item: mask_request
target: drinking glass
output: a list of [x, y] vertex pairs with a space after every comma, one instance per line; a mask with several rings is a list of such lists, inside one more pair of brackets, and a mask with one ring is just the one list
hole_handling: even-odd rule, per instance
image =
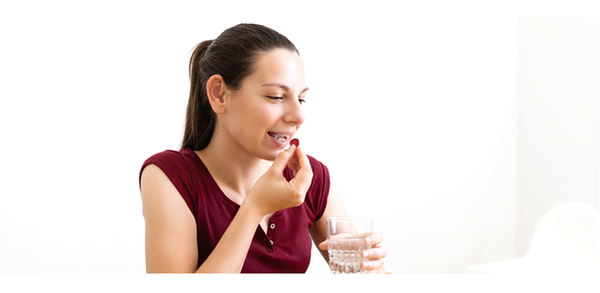
[[367, 272], [359, 266], [363, 260], [361, 254], [366, 249], [371, 248], [371, 246], [365, 244], [365, 238], [372, 234], [373, 224], [373, 219], [366, 217], [331, 217], [326, 219], [327, 225], [327, 236], [329, 260], [329, 264], [330, 268], [333, 273], [363, 273]]

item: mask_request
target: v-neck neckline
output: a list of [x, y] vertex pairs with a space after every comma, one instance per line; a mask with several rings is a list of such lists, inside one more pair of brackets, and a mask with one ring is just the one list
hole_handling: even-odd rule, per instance
[[[191, 156], [193, 156], [196, 163], [197, 167], [202, 169], [203, 173], [208, 174], [209, 179], [209, 183], [213, 186], [210, 187], [215, 190], [218, 197], [228, 206], [234, 209], [236, 213], [239, 209], [240, 205], [235, 202], [226, 195], [218, 184], [213, 176], [197, 153], [190, 148], [188, 148], [189, 152], [191, 152]], [[268, 236], [269, 226], [273, 219], [283, 214], [283, 210], [279, 210], [272, 215], [267, 222], [267, 226], [263, 229], [259, 222], [257, 226], [257, 230], [264, 234], [264, 236]]]

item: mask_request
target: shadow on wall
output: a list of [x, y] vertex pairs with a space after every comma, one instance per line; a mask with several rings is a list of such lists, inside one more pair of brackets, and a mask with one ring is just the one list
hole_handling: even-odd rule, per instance
[[504, 273], [511, 274], [534, 273], [577, 273], [600, 272], [600, 212], [590, 205], [578, 202], [570, 202], [556, 206], [544, 215], [536, 227], [533, 234], [529, 249], [523, 257], [477, 265], [468, 267], [468, 273]]

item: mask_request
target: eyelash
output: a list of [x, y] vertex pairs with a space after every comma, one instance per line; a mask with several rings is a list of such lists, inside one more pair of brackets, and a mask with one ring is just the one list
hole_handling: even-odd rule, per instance
[[[275, 100], [279, 100], [284, 98], [285, 97], [271, 96], [266, 96], [270, 99]], [[304, 99], [299, 99], [300, 103], [301, 104], [303, 104], [307, 101]]]

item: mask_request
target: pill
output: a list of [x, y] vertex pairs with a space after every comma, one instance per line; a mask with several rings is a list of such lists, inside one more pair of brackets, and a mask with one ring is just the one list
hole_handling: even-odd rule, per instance
[[299, 140], [297, 138], [293, 138], [290, 142], [290, 146], [291, 145], [299, 146]]

